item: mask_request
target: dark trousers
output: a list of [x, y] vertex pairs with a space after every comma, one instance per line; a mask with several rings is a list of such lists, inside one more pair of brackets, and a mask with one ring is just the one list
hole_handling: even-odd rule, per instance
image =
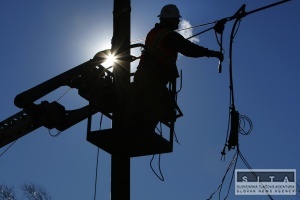
[[157, 125], [160, 121], [167, 121], [174, 115], [175, 105], [175, 101], [171, 94], [168, 90], [165, 83], [154, 80], [149, 79], [149, 77], [145, 76], [139, 72], [138, 71], [135, 77], [134, 83], [131, 84], [130, 92], [129, 92], [125, 118], [125, 122], [127, 127], [134, 128], [148, 132], [154, 132]]

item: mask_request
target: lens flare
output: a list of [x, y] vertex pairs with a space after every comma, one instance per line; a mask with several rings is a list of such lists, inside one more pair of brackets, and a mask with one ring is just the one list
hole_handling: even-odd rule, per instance
[[106, 60], [103, 64], [102, 62], [102, 66], [106, 67], [106, 68], [111, 66], [116, 62], [116, 58], [115, 55], [111, 54], [108, 54], [106, 58]]

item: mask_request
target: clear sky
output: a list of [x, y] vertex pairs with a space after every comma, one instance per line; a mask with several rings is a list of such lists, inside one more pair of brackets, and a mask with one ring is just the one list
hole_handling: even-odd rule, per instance
[[[243, 19], [234, 41], [233, 58], [233, 73], [236, 110], [251, 119], [254, 128], [249, 136], [240, 136], [240, 150], [253, 169], [295, 169], [300, 172], [299, 150], [300, 134], [299, 123], [300, 103], [299, 64], [300, 40], [299, 0], [292, 1], [248, 16]], [[61, 73], [91, 59], [98, 51], [109, 48], [112, 35], [113, 7], [113, 0], [89, 0], [85, 1], [73, 0], [26, 0], [0, 0], [0, 23], [1, 29], [0, 46], [0, 87], [1, 91], [0, 106], [0, 122], [21, 110], [13, 104], [16, 95]], [[176, 132], [181, 145], [174, 143], [174, 153], [162, 154], [161, 167], [165, 180], [161, 182], [152, 172], [149, 165], [152, 156], [131, 159], [131, 200], [151, 200], [155, 199], [174, 200], [190, 199], [189, 200], [207, 199], [220, 183], [234, 152], [228, 151], [225, 162], [220, 161], [226, 135], [229, 105], [229, 76], [228, 67], [229, 37], [233, 22], [226, 23], [224, 34], [224, 44], [225, 56], [222, 73], [217, 72], [218, 60], [205, 58], [189, 58], [180, 56], [178, 60], [178, 68], [183, 70], [183, 88], [178, 97], [178, 103], [185, 115], [176, 122]], [[54, 138], [49, 135], [47, 129], [43, 127], [18, 140], [7, 152], [0, 157], [0, 183], [17, 187], [27, 181], [44, 186], [54, 200], [79, 199], [93, 199], [97, 148], [86, 140], [86, 119]], [[184, 19], [192, 25], [197, 25], [232, 16], [244, 2], [248, 11], [276, 2], [276, 0], [253, 1], [193, 0], [159, 0], [148, 1], [132, 0], [131, 25], [131, 40], [142, 39], [158, 20], [157, 16], [164, 5], [172, 3], [177, 5]], [[99, 161], [97, 199], [110, 199], [110, 154], [100, 150]], [[69, 109], [81, 108], [86, 103], [73, 88], [59, 102]], [[213, 31], [198, 36], [198, 44], [215, 50], [219, 49]], [[65, 87], [39, 100], [55, 101], [66, 91]], [[234, 196], [233, 184], [228, 199], [253, 199], [253, 196]], [[227, 191], [230, 175], [223, 186], [223, 197]], [[103, 128], [110, 128], [110, 120], [104, 119]], [[237, 169], [247, 168], [239, 158]], [[274, 199], [292, 199], [296, 197], [273, 196]], [[194, 28], [193, 33], [197, 33], [209, 27]], [[254, 199], [268, 199], [268, 196], [259, 196]], [[137, 63], [132, 63], [132, 70], [136, 67]], [[157, 168], [157, 160], [152, 164]], [[7, 146], [0, 149], [1, 154]], [[218, 199], [217, 195], [212, 199]]]

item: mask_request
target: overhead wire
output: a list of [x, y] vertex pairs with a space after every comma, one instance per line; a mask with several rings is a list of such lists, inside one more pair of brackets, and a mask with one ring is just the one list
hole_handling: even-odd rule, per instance
[[214, 21], [212, 22], [206, 23], [193, 26], [185, 28], [183, 28], [176, 31], [178, 31], [189, 30], [187, 29], [197, 28], [203, 26], [214, 24], [216, 21]]
[[[177, 32], [178, 32], [191, 29], [200, 27], [208, 25], [213, 24], [216, 22], [214, 21], [212, 22], [206, 23], [193, 26], [180, 29], [177, 30]], [[141, 39], [137, 39], [130, 42], [131, 43], [137, 43], [145, 40], [147, 38], [139, 38]], [[186, 39], [189, 39], [198, 35], [203, 34], [201, 33], [203, 32], [199, 33], [198, 34], [193, 36], [189, 38]], [[206, 32], [205, 30], [204, 32]]]
[[[221, 160], [223, 157], [225, 161], [225, 156], [226, 152], [225, 151], [227, 144], [227, 142], [230, 136], [229, 133], [230, 128], [232, 125], [231, 121], [232, 119], [232, 111], [234, 111], [235, 113], [234, 94], [232, 68], [232, 45], [239, 29], [241, 22], [241, 18], [237, 18], [233, 26], [230, 38], [230, 50], [229, 57], [230, 61], [229, 66], [230, 84], [229, 87], [230, 91], [229, 100], [229, 112], [226, 137], [225, 142], [225, 144], [223, 150], [221, 153], [222, 155]], [[218, 190], [219, 192], [218, 198], [221, 199], [222, 188], [225, 181], [227, 175], [231, 167], [234, 166], [232, 172], [232, 173], [227, 192], [223, 200], [227, 199], [232, 183], [238, 159], [239, 156], [243, 162], [247, 167], [249, 170], [255, 174], [251, 167], [244, 157], [241, 153], [239, 148], [239, 144], [237, 142], [236, 147], [236, 151], [223, 177], [221, 183], [216, 190], [212, 193], [208, 199], [208, 200], [212, 199], [213, 196]], [[243, 115], [238, 115], [238, 123], [237, 136], [240, 132], [243, 135], [249, 135], [253, 129], [253, 125], [251, 121], [247, 116]], [[219, 40], [217, 36], [216, 32], [215, 32], [218, 44], [219, 44], [221, 48], [220, 49], [222, 52], [222, 44]], [[272, 196], [268, 193], [268, 197], [272, 200]], [[240, 12], [245, 12], [244, 10], [240, 10]], [[248, 129], [249, 130], [246, 130], [246, 126]], [[248, 128], [246, 125], [247, 124], [248, 124]]]
[[[234, 30], [235, 32], [235, 28], [236, 22], [233, 26], [231, 35], [230, 40], [230, 48], [229, 57], [230, 61], [229, 68], [230, 82], [229, 87], [230, 91], [229, 108], [229, 115], [228, 119], [227, 132], [226, 136], [225, 143], [223, 150], [221, 153], [223, 158], [224, 158], [225, 161], [225, 155], [226, 155], [225, 151], [227, 144], [227, 142], [231, 134], [231, 132], [229, 136], [229, 131], [230, 127], [232, 124], [232, 111], [235, 111], [233, 83], [232, 70], [232, 45], [235, 35], [236, 37], [237, 31], [233, 34]], [[221, 195], [222, 189], [226, 176], [233, 164], [234, 162], [234, 167], [232, 171], [232, 174], [226, 196], [225, 195], [224, 200], [228, 197], [232, 182], [238, 159], [239, 144], [237, 142], [237, 146], [236, 151], [232, 160], [223, 177], [222, 181], [220, 185], [216, 191], [219, 190], [219, 199], [221, 199]], [[219, 42], [217, 35], [216, 37], [219, 45], [220, 45], [222, 51], [222, 44], [223, 43]], [[215, 192], [210, 196], [210, 200], [211, 199], [213, 195]], [[222, 33], [221, 36], [222, 38]]]
[[221, 160], [223, 157], [225, 161], [225, 157], [226, 153], [225, 150], [227, 145], [227, 141], [228, 141], [230, 136], [229, 131], [232, 119], [231, 111], [235, 111], [234, 92], [233, 76], [232, 65], [232, 59], [233, 53], [232, 55], [233, 49], [233, 43], [239, 28], [239, 24], [237, 30], [236, 28], [236, 24], [241, 22], [241, 18], [240, 18], [236, 20], [233, 26], [230, 37], [229, 57], [229, 88], [230, 92], [229, 99], [229, 112], [228, 119], [227, 132], [224, 147], [222, 152], [221, 153], [222, 155]]

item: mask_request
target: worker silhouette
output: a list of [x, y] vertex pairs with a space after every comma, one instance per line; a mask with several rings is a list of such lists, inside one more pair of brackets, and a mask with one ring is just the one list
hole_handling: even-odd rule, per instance
[[174, 111], [176, 104], [175, 98], [167, 87], [168, 83], [176, 80], [179, 76], [176, 64], [178, 53], [182, 54], [189, 57], [215, 57], [223, 61], [223, 54], [218, 51], [214, 51], [195, 44], [191, 42], [175, 31], [179, 26], [181, 15], [176, 5], [170, 4], [163, 7], [160, 14], [158, 16], [160, 20], [148, 34], [145, 43], [145, 48], [142, 54], [139, 64], [135, 73], [133, 82], [135, 93], [134, 107], [131, 111], [132, 116], [130, 118], [134, 121], [131, 125], [142, 129], [147, 132], [153, 132], [159, 121], [169, 121], [174, 119]]

